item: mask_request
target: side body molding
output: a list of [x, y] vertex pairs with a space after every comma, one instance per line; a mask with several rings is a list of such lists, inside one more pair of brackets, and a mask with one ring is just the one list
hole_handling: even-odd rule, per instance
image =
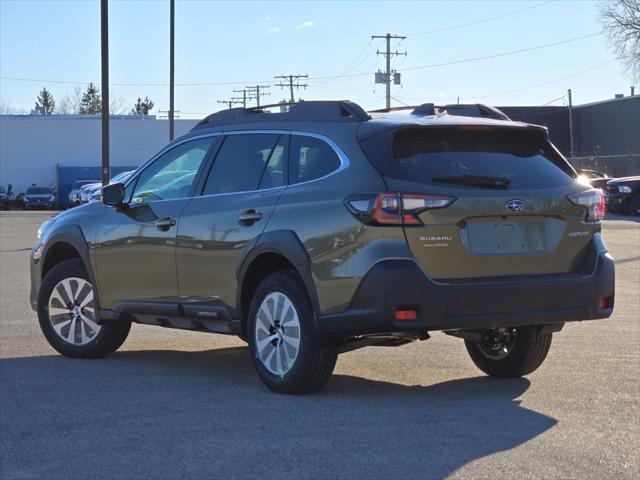
[[241, 312], [242, 304], [242, 286], [247, 272], [253, 261], [261, 255], [267, 253], [276, 253], [287, 259], [294, 267], [303, 281], [316, 316], [320, 314], [318, 298], [312, 276], [310, 259], [304, 247], [296, 234], [290, 230], [278, 230], [265, 233], [258, 237], [255, 242], [247, 244], [236, 269], [236, 275], [238, 287], [236, 295], [236, 303], [237, 317], [242, 319], [245, 312]]

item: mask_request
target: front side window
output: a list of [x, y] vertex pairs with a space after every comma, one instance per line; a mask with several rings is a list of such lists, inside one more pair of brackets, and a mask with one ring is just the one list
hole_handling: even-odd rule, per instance
[[283, 186], [285, 182], [284, 175], [284, 137], [278, 134], [239, 134], [226, 137], [216, 157], [202, 194], [206, 195], [242, 192]]
[[158, 158], [139, 175], [131, 198], [131, 203], [141, 203], [147, 201], [175, 199], [189, 196], [191, 192], [198, 171], [203, 163], [209, 149], [216, 137], [206, 137], [181, 144], [165, 153]]
[[299, 135], [293, 135], [291, 138], [289, 167], [289, 183], [292, 184], [313, 180], [325, 176], [339, 168], [340, 164], [340, 159], [332, 147], [322, 140], [314, 137]]

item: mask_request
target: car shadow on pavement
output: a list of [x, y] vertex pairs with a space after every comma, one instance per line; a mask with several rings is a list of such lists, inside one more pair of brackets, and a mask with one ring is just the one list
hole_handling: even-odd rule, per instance
[[167, 351], [123, 351], [102, 360], [72, 360], [57, 356], [0, 359], [0, 410], [2, 478], [32, 477], [49, 478], [171, 478], [236, 477], [284, 478], [443, 478], [470, 462], [523, 444], [555, 426], [556, 420], [521, 406], [517, 399], [531, 385], [527, 379], [464, 378], [431, 385], [404, 385], [346, 375], [335, 375], [321, 392], [304, 396], [287, 396], [271, 393], [259, 382], [244, 346], [195, 352]]

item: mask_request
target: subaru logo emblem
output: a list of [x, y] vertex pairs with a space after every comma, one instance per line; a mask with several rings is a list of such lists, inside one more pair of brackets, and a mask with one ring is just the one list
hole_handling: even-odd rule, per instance
[[517, 213], [520, 213], [525, 212], [527, 204], [522, 200], [516, 199], [514, 199], [507, 202], [506, 207], [509, 211]]

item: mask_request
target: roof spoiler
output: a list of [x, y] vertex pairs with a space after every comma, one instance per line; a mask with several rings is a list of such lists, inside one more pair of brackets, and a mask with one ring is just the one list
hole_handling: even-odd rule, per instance
[[500, 120], [511, 120], [505, 113], [494, 107], [483, 104], [450, 104], [442, 106], [437, 106], [432, 103], [426, 103], [418, 106], [406, 106], [381, 109], [368, 111], [371, 113], [386, 113], [395, 111], [412, 110], [411, 114], [418, 116], [430, 116], [445, 113], [449, 115], [488, 118]]
[[[214, 113], [206, 117], [193, 127], [192, 131], [204, 128], [209, 128], [219, 126], [257, 122], [298, 121], [337, 122], [362, 122], [371, 118], [364, 109], [357, 104], [348, 100], [332, 101], [302, 101], [296, 102], [286, 102], [247, 108], [233, 108]], [[280, 108], [281, 112], [273, 113], [267, 110], [271, 108]]]

